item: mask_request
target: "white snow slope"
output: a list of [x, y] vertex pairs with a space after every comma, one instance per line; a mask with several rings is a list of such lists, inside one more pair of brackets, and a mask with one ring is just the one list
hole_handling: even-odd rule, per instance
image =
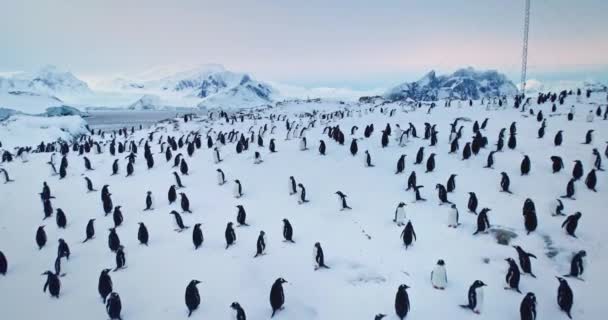
[[[476, 216], [466, 211], [468, 192], [476, 192], [480, 207], [490, 207], [490, 224], [515, 231], [519, 236], [511, 242], [538, 256], [531, 262], [537, 278], [522, 274], [520, 289], [537, 294], [538, 319], [568, 319], [556, 304], [558, 282], [554, 277], [567, 273], [573, 252], [583, 249], [589, 254], [583, 281], [567, 279], [574, 293], [573, 319], [602, 319], [605, 312], [605, 272], [608, 260], [605, 237], [608, 201], [606, 172], [598, 172], [598, 192], [589, 191], [582, 181], [576, 182], [576, 200], [564, 200], [566, 214], [582, 212], [576, 239], [568, 236], [560, 227], [564, 217], [552, 217], [555, 199], [564, 193], [575, 159], [583, 160], [585, 176], [592, 167], [591, 148], [598, 148], [603, 156], [608, 138], [607, 121], [585, 122], [586, 111], [596, 107], [584, 99], [578, 105], [574, 121], [568, 122], [565, 115], [574, 98], [569, 98], [553, 117], [548, 103], [539, 107], [547, 117], [547, 133], [543, 139], [537, 139], [538, 121], [512, 108], [487, 111], [482, 106], [437, 108], [428, 116], [425, 108], [414, 111], [394, 105], [383, 106], [397, 109], [394, 117], [381, 113], [380, 107], [335, 105], [317, 113], [315, 126], [305, 131], [310, 150], [300, 152], [297, 139], [286, 140], [285, 122], [275, 120], [276, 130], [271, 135], [269, 113], [284, 114], [299, 127], [308, 126], [310, 120], [294, 113], [313, 112], [310, 108], [286, 106], [258, 114], [261, 119], [229, 124], [222, 119], [158, 124], [151, 147], [156, 161], [153, 169], [147, 170], [141, 144], [133, 176], [125, 178], [126, 154], [109, 155], [107, 145], [103, 154], [87, 154], [95, 171], [85, 171], [82, 157], [70, 151], [67, 178], [49, 175], [49, 154], [31, 154], [29, 162], [16, 161], [1, 164], [16, 182], [0, 185], [0, 249], [8, 259], [8, 273], [0, 278], [0, 309], [4, 319], [107, 320], [108, 316], [96, 288], [101, 270], [115, 266], [115, 256], [108, 248], [108, 228], [113, 227], [112, 216], [104, 216], [99, 192], [86, 193], [84, 176], [90, 177], [98, 190], [108, 183], [114, 204], [122, 206], [125, 222], [116, 230], [125, 248], [128, 269], [109, 273], [123, 303], [122, 319], [187, 319], [184, 292], [189, 280], [198, 279], [202, 302], [192, 319], [235, 319], [228, 305], [238, 300], [250, 319], [270, 319], [269, 290], [276, 278], [285, 277], [285, 307], [273, 319], [372, 319], [377, 312], [388, 314], [387, 319], [398, 319], [394, 311], [395, 295], [398, 285], [407, 283], [411, 309], [406, 319], [519, 319], [519, 308], [523, 295], [505, 289], [506, 257], [518, 258], [513, 247], [497, 244], [491, 233], [474, 236]], [[169, 206], [166, 192], [175, 179], [171, 176], [173, 161], [166, 162], [157, 142], [160, 136], [180, 136], [199, 129], [204, 143], [190, 158], [182, 151], [191, 171], [181, 177], [193, 214], [182, 214], [186, 226], [201, 222], [205, 240], [202, 247], [194, 251], [191, 230], [177, 234], [170, 210], [181, 211], [178, 203]], [[488, 137], [489, 147], [467, 161], [461, 161], [461, 153], [448, 154], [449, 124], [458, 116], [480, 121], [490, 118], [483, 134]], [[216, 133], [237, 130], [249, 137], [248, 128], [255, 132], [268, 123], [264, 149], [251, 142], [249, 150], [237, 155], [234, 143], [221, 148], [223, 162], [215, 166], [204, 135], [210, 128], [215, 141]], [[412, 139], [406, 147], [398, 147], [392, 136], [388, 148], [380, 148], [381, 131], [388, 123], [406, 128], [411, 121], [423, 136], [423, 122], [437, 124], [439, 143], [431, 148], [428, 140]], [[58, 238], [66, 239], [72, 252], [69, 261], [62, 260], [61, 296], [57, 300], [42, 292], [44, 270], [53, 270]], [[434, 185], [445, 182], [451, 173], [457, 173], [456, 190], [448, 198], [459, 206], [461, 226], [457, 229], [447, 228], [448, 205], [439, 205]], [[512, 121], [517, 121], [517, 148], [495, 154], [495, 169], [482, 169], [501, 128], [508, 128]], [[58, 229], [53, 218], [44, 220], [39, 194], [44, 180], [51, 186], [53, 208], [62, 208], [68, 216], [67, 229]], [[391, 221], [398, 202], [406, 202], [407, 219], [412, 220], [418, 239], [407, 251], [400, 237], [402, 230]], [[468, 288], [476, 278], [486, 282], [485, 305], [480, 317], [458, 306], [466, 303]], [[250, 227], [236, 227], [237, 243], [226, 251], [224, 233], [227, 221], [235, 221], [238, 203], [245, 206]], [[526, 197], [534, 200], [540, 225], [536, 231], [526, 236], [521, 209]], [[434, 290], [430, 283], [430, 273], [438, 259], [446, 260], [448, 283], [446, 290]], [[306, 187], [310, 203], [299, 205], [295, 196], [288, 196], [288, 177], [292, 175]], [[416, 171], [426, 202], [413, 203], [413, 193], [404, 191], [410, 171]], [[418, 147], [425, 146], [425, 161], [431, 152], [436, 153], [437, 168], [427, 174], [423, 165], [413, 165]], [[329, 270], [313, 271], [313, 243], [321, 242]], [[326, 125], [340, 125], [347, 139], [342, 147], [322, 133]], [[267, 231], [267, 255], [253, 259], [258, 231]], [[295, 245], [282, 241], [282, 218], [288, 218], [293, 225]], [[37, 226], [45, 224], [49, 243], [39, 251], [34, 240]], [[353, 157], [349, 151], [351, 126], [358, 125], [359, 153]], [[138, 222], [144, 222], [150, 233], [149, 246], [139, 245], [137, 238]], [[510, 174], [513, 196], [499, 191], [500, 171]], [[552, 174], [549, 156], [561, 155], [566, 166], [560, 173]], [[95, 218], [96, 238], [84, 244], [85, 226], [90, 218]], [[348, 109], [345, 119], [320, 120], [320, 113]], [[337, 189], [347, 194], [351, 211], [339, 212]], [[520, 163], [525, 153], [533, 161], [530, 175], [520, 176]], [[155, 194], [155, 211], [142, 211], [147, 190]], [[233, 179], [241, 179], [245, 195], [238, 200], [232, 196]], [[460, 122], [464, 127], [460, 150], [471, 137], [473, 122]], [[395, 175], [396, 162], [401, 154], [407, 154], [405, 173]], [[216, 168], [224, 169], [228, 183], [219, 187], [216, 182]], [[564, 130], [564, 144], [554, 148], [553, 137], [558, 130]], [[376, 128], [370, 139], [363, 139], [363, 128], [372, 122]], [[364, 150], [369, 150], [375, 167], [363, 167]], [[587, 129], [595, 129], [592, 145], [582, 145]], [[327, 156], [320, 156], [317, 150], [320, 138], [327, 143]], [[111, 163], [119, 158], [120, 174], [111, 177]], [[260, 151], [265, 162], [253, 165], [253, 151]], [[127, 139], [137, 142], [149, 133], [139, 131]], [[268, 153], [269, 139], [274, 138], [278, 153]], [[544, 253], [555, 249], [558, 254], [551, 259]]]

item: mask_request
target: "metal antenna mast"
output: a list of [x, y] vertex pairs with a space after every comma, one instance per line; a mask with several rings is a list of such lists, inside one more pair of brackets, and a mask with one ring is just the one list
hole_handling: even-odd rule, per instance
[[525, 0], [525, 18], [524, 23], [523, 46], [522, 56], [521, 75], [521, 96], [525, 95], [526, 80], [527, 64], [528, 40], [529, 27], [530, 5], [530, 0]]

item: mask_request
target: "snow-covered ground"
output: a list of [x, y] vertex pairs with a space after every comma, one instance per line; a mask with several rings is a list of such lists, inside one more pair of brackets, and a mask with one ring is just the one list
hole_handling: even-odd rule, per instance
[[[261, 118], [230, 124], [222, 120], [210, 121], [204, 117], [185, 123], [181, 119], [136, 132], [127, 139], [136, 143], [155, 130], [151, 146], [156, 165], [148, 171], [141, 143], [133, 177], [125, 177], [126, 154], [110, 155], [106, 144], [104, 154], [87, 154], [95, 171], [85, 171], [82, 157], [71, 151], [65, 180], [49, 174], [49, 153], [33, 154], [25, 164], [18, 159], [2, 165], [16, 182], [0, 185], [0, 250], [8, 257], [7, 276], [0, 276], [0, 311], [8, 319], [108, 319], [96, 287], [101, 269], [114, 267], [115, 256], [108, 248], [108, 228], [113, 227], [112, 215], [104, 216], [99, 192], [86, 193], [84, 176], [91, 178], [97, 190], [107, 183], [115, 206], [120, 204], [126, 221], [116, 230], [125, 249], [128, 268], [110, 274], [123, 303], [122, 319], [186, 319], [184, 291], [189, 281], [198, 278], [201, 304], [193, 319], [235, 319], [228, 305], [238, 300], [250, 319], [270, 318], [269, 291], [276, 278], [285, 277], [285, 309], [275, 314], [275, 319], [372, 319], [376, 313], [388, 313], [388, 319], [398, 319], [393, 309], [398, 285], [406, 283], [412, 307], [407, 319], [519, 319], [519, 306], [524, 296], [504, 288], [508, 256], [518, 260], [515, 248], [498, 244], [491, 233], [473, 236], [477, 217], [467, 211], [468, 192], [476, 192], [480, 208], [488, 207], [491, 226], [514, 231], [518, 236], [510, 242], [539, 257], [531, 262], [537, 278], [522, 274], [520, 290], [537, 294], [539, 319], [567, 319], [556, 304], [558, 276], [568, 272], [572, 253], [584, 249], [589, 255], [583, 281], [567, 279], [574, 293], [573, 319], [603, 319], [608, 254], [604, 233], [608, 203], [605, 172], [598, 172], [597, 193], [588, 190], [583, 181], [576, 182], [576, 200], [563, 200], [566, 213], [583, 212], [575, 240], [559, 228], [565, 217], [552, 217], [556, 198], [564, 194], [575, 159], [583, 160], [585, 176], [593, 166], [591, 150], [598, 147], [606, 164], [607, 122], [597, 118], [589, 124], [584, 117], [597, 106], [570, 96], [555, 114], [550, 111], [551, 103], [532, 107], [535, 112], [542, 108], [547, 120], [546, 137], [537, 140], [537, 118], [509, 107], [488, 111], [480, 105], [433, 109], [429, 116], [426, 107], [415, 111], [392, 103], [381, 108], [396, 110], [393, 117], [370, 105], [316, 104], [287, 104], [256, 115]], [[171, 210], [181, 211], [179, 201], [169, 206], [166, 192], [173, 183], [173, 159], [168, 163], [157, 142], [161, 136], [180, 137], [194, 131], [201, 133], [203, 146], [190, 157], [182, 149], [189, 167], [189, 174], [181, 177], [193, 214], [182, 214], [186, 226], [201, 222], [205, 243], [196, 251], [192, 244], [192, 228], [177, 234]], [[256, 132], [268, 124], [263, 149], [251, 142], [249, 150], [237, 155], [234, 142], [221, 148], [222, 162], [214, 165], [211, 149], [207, 149], [205, 135], [211, 128], [214, 141], [218, 132], [239, 131], [250, 137], [249, 128]], [[437, 125], [439, 144], [430, 148], [428, 140], [412, 138], [406, 147], [398, 147], [393, 134], [387, 148], [380, 147], [381, 131], [388, 123], [406, 128], [409, 121], [416, 126], [419, 136], [423, 136], [425, 122]], [[44, 270], [53, 270], [58, 238], [66, 239], [72, 252], [69, 261], [62, 260], [61, 296], [57, 300], [42, 292]], [[286, 140], [285, 122], [269, 120], [270, 114], [283, 115], [300, 127], [309, 125], [309, 119], [300, 115], [318, 109], [315, 125], [305, 132], [310, 150], [300, 152], [297, 138]], [[447, 228], [448, 205], [439, 205], [435, 184], [445, 184], [452, 172], [457, 174], [455, 191], [448, 196], [460, 210], [460, 228]], [[484, 133], [490, 144], [476, 156], [462, 162], [461, 150], [472, 135], [473, 120], [489, 119]], [[517, 148], [495, 154], [494, 169], [482, 169], [501, 129], [508, 127], [517, 121]], [[418, 240], [406, 251], [400, 238], [402, 230], [391, 221], [398, 202], [407, 202], [406, 212], [415, 229]], [[58, 229], [53, 218], [44, 220], [39, 194], [44, 180], [51, 186], [53, 208], [61, 208], [67, 215], [67, 229]], [[468, 287], [478, 278], [486, 283], [484, 310], [479, 317], [457, 305], [466, 303]], [[237, 243], [226, 251], [224, 236], [226, 223], [235, 220], [239, 203], [246, 209], [249, 227], [236, 227]], [[526, 198], [534, 200], [540, 225], [536, 231], [526, 236], [521, 209]], [[430, 283], [430, 273], [439, 258], [445, 260], [449, 282], [445, 291], [435, 290]], [[450, 124], [457, 116], [472, 119], [458, 123], [464, 126], [459, 152], [448, 155]], [[305, 186], [310, 203], [300, 205], [287, 189], [289, 175]], [[413, 203], [414, 193], [404, 190], [411, 170], [416, 171], [424, 202]], [[321, 242], [329, 270], [313, 271], [313, 243]], [[327, 137], [323, 128], [339, 125], [347, 138], [343, 147]], [[260, 229], [267, 233], [267, 255], [253, 259]], [[296, 244], [282, 242], [282, 218], [290, 219]], [[49, 243], [40, 251], [35, 244], [35, 233], [39, 225], [45, 225]], [[150, 233], [149, 247], [139, 245], [137, 238], [138, 222], [144, 222]], [[500, 171], [509, 173], [513, 195], [499, 192]], [[5, 147], [26, 143], [19, 135], [8, 136], [0, 130], [0, 139]], [[96, 238], [83, 244], [85, 225], [95, 217]], [[552, 174], [550, 156], [561, 155], [566, 166], [560, 173]], [[339, 212], [337, 190], [347, 193], [351, 211]], [[519, 176], [522, 156], [529, 155], [533, 165], [529, 176]], [[436, 170], [426, 174], [424, 164], [430, 152], [436, 153]], [[242, 182], [245, 196], [236, 200], [232, 194], [234, 178]], [[156, 202], [154, 211], [144, 211], [146, 191], [152, 191]], [[405, 173], [395, 175], [396, 161], [402, 153], [407, 155]], [[345, 109], [345, 118], [325, 121], [319, 115]], [[423, 165], [413, 165], [419, 146], [426, 146]], [[216, 180], [216, 168], [224, 170], [228, 183], [218, 187]], [[359, 138], [359, 153], [353, 157], [348, 150], [353, 137]], [[561, 147], [553, 147], [553, 136], [563, 129], [564, 141]], [[373, 123], [376, 130], [369, 139], [362, 138], [364, 127]], [[375, 167], [365, 168], [363, 151], [369, 150]], [[588, 129], [594, 129], [592, 145], [581, 144]], [[567, 121], [566, 114], [571, 104], [576, 104], [575, 121]], [[120, 175], [110, 176], [113, 159], [119, 159]], [[256, 166], [253, 162], [253, 151], [261, 152], [264, 162]], [[326, 141], [327, 156], [318, 155], [319, 140]], [[269, 139], [274, 138], [278, 153], [268, 152]], [[605, 95], [596, 94], [591, 101], [605, 101]], [[351, 136], [354, 124], [360, 128]]]

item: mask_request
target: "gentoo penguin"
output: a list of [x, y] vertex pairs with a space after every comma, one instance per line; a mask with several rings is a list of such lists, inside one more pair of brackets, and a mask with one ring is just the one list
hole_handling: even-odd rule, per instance
[[47, 199], [43, 200], [43, 206], [44, 216], [43, 220], [44, 220], [52, 216], [53, 210], [52, 205], [50, 199]]
[[568, 235], [573, 236], [571, 237], [577, 238], [575, 234], [576, 229], [578, 225], [578, 222], [582, 215], [582, 213], [581, 212], [577, 212], [567, 217], [562, 224], [561, 227], [565, 229]]
[[478, 200], [475, 193], [473, 192], [469, 192], [469, 197], [467, 205], [469, 211], [476, 214], [478, 212], [476, 212], [478, 204]]
[[89, 192], [93, 192], [98, 190], [94, 189], [92, 182], [88, 177], [84, 177], [84, 178], [86, 181], [87, 191]]
[[564, 206], [561, 200], [560, 199], [556, 199], [557, 203], [554, 213], [552, 213], [552, 216], [565, 216], [565, 214], [563, 212]]
[[325, 264], [324, 259], [324, 255], [323, 250], [319, 242], [316, 242], [313, 249], [313, 261], [314, 269], [315, 271], [319, 269], [320, 268], [324, 268], [329, 269], [329, 267]]
[[592, 149], [592, 153], [594, 156], [595, 157], [593, 166], [599, 171], [604, 171], [604, 169], [602, 167], [602, 158], [597, 148]]
[[395, 311], [397, 316], [402, 320], [406, 317], [410, 309], [410, 303], [408, 295], [406, 289], [411, 288], [405, 284], [401, 284], [398, 288], [395, 299]]
[[452, 192], [454, 191], [456, 187], [455, 178], [458, 175], [456, 174], [451, 174], [448, 180], [446, 185], [447, 187], [447, 192]]
[[447, 279], [447, 273], [445, 268], [445, 264], [444, 260], [440, 259], [434, 268], [431, 273], [431, 282], [434, 288], [437, 289], [444, 290], [447, 285], [448, 280]]
[[283, 289], [282, 284], [288, 282], [282, 278], [277, 278], [271, 288], [270, 295], [270, 303], [272, 310], [271, 319], [275, 315], [276, 311], [282, 309], [285, 302], [285, 298]]
[[405, 159], [406, 155], [404, 153], [403, 156], [402, 154], [398, 160], [397, 165], [397, 169], [395, 173], [395, 174], [399, 174], [402, 173], [405, 168]]
[[131, 176], [134, 172], [134, 166], [132, 161], [129, 161], [127, 165], [127, 173], [126, 177], [127, 177]]
[[520, 316], [521, 320], [536, 320], [536, 298], [533, 292], [528, 292], [522, 301], [520, 305]]
[[116, 266], [113, 272], [115, 272], [121, 269], [126, 268], [126, 259], [124, 251], [124, 246], [120, 245], [116, 251], [116, 255], [115, 258], [116, 262]]
[[426, 199], [421, 197], [420, 193], [420, 189], [424, 188], [425, 187], [421, 185], [419, 186], [414, 186], [415, 198], [415, 202], [418, 201], [426, 201]]
[[292, 195], [297, 193], [296, 182], [294, 177], [292, 176], [290, 176], [289, 179], [289, 183], [288, 187], [289, 191], [289, 195]]
[[524, 157], [521, 163], [520, 168], [521, 175], [528, 175], [530, 171], [531, 163], [531, 162], [528, 156], [526, 155], [524, 155]]
[[452, 203], [451, 208], [448, 214], [448, 227], [455, 228], [457, 228], [460, 223], [459, 222], [459, 213], [457, 208], [455, 204], [453, 204]]
[[199, 293], [197, 286], [197, 284], [201, 283], [200, 281], [196, 280], [191, 280], [187, 286], [185, 292], [185, 302], [188, 309], [188, 317], [190, 317], [193, 311], [197, 309], [200, 304], [201, 299]]
[[69, 260], [70, 252], [69, 246], [67, 244], [64, 239], [60, 238], [58, 241], [59, 245], [58, 246], [58, 252], [57, 256], [60, 257], [66, 257], [67, 260]]
[[241, 182], [237, 179], [235, 180], [234, 181], [233, 191], [233, 195], [235, 198], [239, 198], [243, 195]]
[[340, 211], [347, 210], [345, 209], [351, 210], [352, 208], [348, 206], [346, 200], [347, 196], [343, 193], [340, 191], [334, 192], [339, 196], [340, 206]]
[[469, 142], [467, 142], [464, 147], [463, 150], [462, 159], [460, 160], [466, 160], [470, 158], [471, 154], [471, 147]]
[[490, 228], [490, 223], [487, 215], [487, 211], [488, 212], [492, 210], [488, 208], [483, 208], [480, 212], [477, 217], [477, 230], [472, 234], [475, 235], [481, 232], [486, 232], [486, 230]]
[[302, 137], [299, 142], [299, 150], [302, 151], [308, 150], [307, 146], [307, 142], [306, 137]]
[[569, 277], [573, 277], [580, 278], [584, 272], [584, 263], [583, 258], [586, 257], [586, 252], [585, 250], [581, 250], [575, 254], [574, 255], [571, 261], [571, 265], [569, 274], [564, 276]]
[[504, 259], [508, 262], [509, 266], [509, 267], [505, 280], [507, 285], [504, 289], [512, 289], [518, 292], [519, 293], [521, 293], [520, 288], [519, 290], [520, 273], [519, 269], [515, 261], [511, 258]]
[[320, 140], [319, 150], [318, 148], [318, 150], [321, 155], [325, 155], [326, 150], [326, 146], [324, 141], [322, 140]]
[[222, 160], [220, 156], [219, 150], [218, 147], [214, 147], [213, 154], [214, 163], [217, 164], [221, 162]]
[[583, 175], [583, 166], [581, 161], [579, 160], [574, 160], [575, 164], [573, 168], [572, 175], [574, 179], [575, 180], [579, 180]]
[[408, 191], [411, 189], [416, 187], [416, 174], [413, 170], [408, 178], [406, 191]]
[[257, 151], [255, 151], [254, 156], [254, 164], [259, 164], [263, 162], [262, 157], [261, 159], [261, 154]]
[[230, 306], [235, 312], [236, 320], [246, 320], [246, 315], [243, 309], [238, 302], [233, 302]]
[[393, 222], [394, 222], [398, 225], [396, 226], [403, 226], [405, 222], [406, 216], [406, 214], [404, 208], [407, 205], [403, 202], [401, 202], [396, 206]]
[[357, 154], [358, 150], [357, 140], [358, 139], [354, 138], [353, 139], [350, 146], [350, 151], [352, 156], [355, 156]]
[[525, 251], [519, 246], [512, 246], [517, 250], [519, 262], [523, 272], [529, 274], [533, 277], [536, 278], [532, 271], [531, 263], [530, 259], [531, 257], [535, 259], [537, 259], [537, 257], [533, 254], [529, 253]]
[[551, 156], [550, 158], [552, 161], [552, 167], [553, 173], [556, 173], [560, 171], [564, 167], [562, 158], [558, 156]]
[[510, 150], [511, 149], [515, 149], [517, 144], [516, 135], [517, 134], [510, 134], [507, 144]]
[[560, 146], [562, 143], [563, 139], [562, 130], [559, 130], [555, 136], [554, 139], [554, 145], [556, 146]]
[[94, 170], [91, 165], [91, 163], [89, 159], [85, 156], [83, 157], [84, 161], [84, 165], [86, 170]]
[[112, 292], [109, 296], [106, 303], [106, 310], [110, 320], [122, 320], [121, 316], [120, 316], [122, 308], [120, 297], [117, 292]]
[[501, 192], [506, 192], [510, 194], [512, 194], [513, 193], [509, 190], [510, 184], [510, 179], [506, 172], [501, 172], [501, 180], [500, 184], [501, 188]]
[[254, 256], [254, 258], [259, 257], [257, 256], [263, 255], [265, 254], [266, 242], [265, 233], [262, 229], [262, 231], [260, 231], [256, 244], [256, 253]]
[[471, 309], [475, 314], [480, 314], [482, 310], [484, 300], [484, 296], [483, 287], [487, 285], [480, 280], [476, 280], [470, 287], [468, 293], [468, 305], [459, 305], [463, 308]]
[[199, 248], [202, 244], [204, 240], [203, 234], [201, 228], [200, 230], [201, 224], [202, 223], [197, 223], [194, 225], [192, 237], [193, 243], [195, 247], [195, 250]]
[[81, 242], [84, 243], [93, 238], [95, 233], [94, 224], [95, 219], [93, 218], [94, 219], [90, 219], [87, 224], [85, 232], [86, 238]]
[[415, 163], [413, 164], [421, 164], [423, 160], [424, 156], [424, 147], [420, 147], [417, 153]]
[[0, 168], [0, 172], [2, 172], [4, 176], [4, 180], [5, 180], [4, 182], [5, 184], [10, 182], [14, 182], [14, 180], [10, 179], [8, 172], [8, 171], [2, 168]]
[[299, 198], [298, 203], [301, 204], [309, 202], [308, 198], [307, 200], [306, 197], [306, 190], [303, 185], [302, 183], [298, 183], [299, 191], [298, 200]]
[[103, 269], [100, 274], [98, 284], [98, 291], [105, 305], [107, 297], [112, 291], [113, 289], [113, 284], [110, 276], [109, 273], [112, 269]]
[[108, 246], [112, 252], [116, 252], [120, 246], [120, 240], [116, 232], [115, 228], [110, 228], [109, 230], [110, 232], [108, 238]]
[[271, 139], [269, 143], [269, 151], [272, 153], [278, 152], [276, 150], [275, 142], [275, 139]]
[[146, 209], [145, 207], [144, 211], [152, 210], [154, 209], [153, 205], [154, 203], [152, 193], [151, 191], [147, 191], [146, 200]]
[[575, 198], [573, 197], [575, 193], [575, 188], [574, 184], [576, 180], [573, 178], [568, 181], [566, 188], [566, 195], [561, 196], [560, 198], [567, 198], [573, 200], [575, 200]]
[[233, 224], [232, 222], [228, 222], [227, 225], [225, 232], [226, 248], [227, 249], [232, 245], [233, 245], [236, 240], [236, 236], [235, 232], [233, 228]]
[[176, 190], [175, 185], [171, 185], [168, 192], [168, 198], [169, 204], [171, 204], [176, 201], [177, 197], [177, 193]]
[[573, 293], [567, 281], [560, 277], [556, 277], [560, 283], [558, 288], [557, 299], [558, 304], [561, 310], [566, 313], [569, 318], [572, 319], [571, 312], [572, 307], [573, 303]]
[[184, 212], [192, 213], [192, 211], [190, 209], [190, 203], [188, 198], [185, 193], [180, 193], [180, 198], [181, 196], [180, 202], [183, 213]]
[[60, 228], [65, 229], [65, 228], [67, 224], [67, 219], [65, 214], [63, 210], [59, 208], [57, 208], [56, 211], [56, 223], [59, 229]]
[[238, 212], [237, 213], [237, 217], [236, 219], [239, 224], [239, 226], [249, 226], [246, 222], [246, 213], [244, 207], [241, 205], [237, 205]]
[[174, 179], [175, 177], [177, 187], [179, 188], [183, 188], [186, 187], [182, 184], [181, 179], [178, 174], [177, 172], [173, 171]]
[[114, 226], [115, 228], [121, 225], [124, 219], [121, 211], [121, 206], [117, 206], [115, 207], [114, 208], [113, 216]]
[[364, 162], [364, 166], [367, 167], [374, 167], [373, 163], [372, 165], [371, 155], [370, 155], [368, 150], [366, 150], [365, 153]]
[[381, 144], [382, 148], [383, 148], [387, 147], [389, 142], [389, 138], [390, 132], [386, 130], [382, 130]]
[[445, 203], [451, 204], [453, 203], [449, 201], [447, 197], [447, 192], [445, 188], [442, 184], [436, 184], [436, 188], [438, 191], [438, 197], [440, 202], [439, 204], [441, 205]]
[[112, 175], [115, 175], [119, 173], [119, 167], [118, 163], [119, 159], [115, 159], [112, 166]]
[[0, 274], [5, 275], [6, 275], [8, 265], [6, 257], [2, 251], [0, 251]]
[[149, 234], [147, 229], [144, 223], [143, 222], [139, 222], [138, 235], [138, 239], [141, 245], [142, 244], [148, 246]]
[[175, 231], [180, 232], [184, 231], [184, 230], [189, 228], [189, 226], [185, 226], [183, 223], [183, 221], [180, 214], [177, 211], [173, 210], [169, 213], [173, 215], [174, 215], [175, 221], [178, 228], [176, 229], [175, 230]]
[[40, 251], [43, 248], [47, 241], [47, 237], [46, 233], [44, 229], [45, 226], [44, 225], [40, 225], [37, 230], [35, 239]]
[[220, 168], [216, 169], [217, 175], [217, 179], [218, 185], [222, 185], [226, 182], [224, 173]]
[[523, 208], [524, 224], [528, 234], [536, 230], [538, 224], [534, 202], [530, 199], [529, 198], [525, 200]]
[[585, 183], [588, 188], [589, 189], [595, 192], [597, 192], [597, 190], [595, 188], [597, 181], [596, 172], [595, 174], [595, 169], [593, 169], [587, 174], [589, 175], [586, 176]]
[[411, 245], [412, 245], [413, 241], [416, 240], [416, 234], [412, 225], [411, 221], [408, 221], [408, 222], [403, 230], [401, 234], [401, 239], [402, 237], [406, 250]]
[[283, 231], [284, 241], [288, 241], [289, 242], [294, 243], [296, 242], [292, 239], [293, 235], [293, 229], [288, 219], [283, 219]]
[[586, 134], [585, 142], [582, 144], [591, 144], [592, 140], [592, 133], [595, 131], [592, 129], [590, 130], [588, 130]]
[[40, 192], [40, 196], [42, 200], [46, 200], [55, 198], [55, 197], [51, 195], [51, 193], [50, 188], [46, 182], [43, 182], [43, 188], [41, 194]]
[[59, 277], [59, 275], [56, 275], [50, 271], [45, 272], [41, 274], [47, 276], [47, 278], [43, 288], [43, 292], [46, 292], [47, 288], [49, 289], [49, 293], [52, 297], [59, 298], [61, 283]]
[[426, 173], [431, 172], [434, 170], [435, 166], [435, 153], [431, 153], [427, 160], [426, 165]]

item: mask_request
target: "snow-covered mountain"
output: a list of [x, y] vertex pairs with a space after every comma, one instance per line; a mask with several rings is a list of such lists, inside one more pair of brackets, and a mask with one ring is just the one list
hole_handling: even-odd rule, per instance
[[39, 94], [47, 94], [56, 96], [80, 94], [86, 94], [91, 93], [89, 86], [83, 81], [79, 79], [69, 72], [61, 70], [54, 66], [46, 66], [34, 72], [28, 72], [18, 73], [9, 77], [0, 77], [0, 92], [18, 91], [38, 93]]
[[494, 70], [482, 71], [478, 71], [470, 67], [468, 68], [460, 69], [449, 75], [436, 75], [436, 71], [431, 71], [421, 79], [415, 82], [407, 82], [399, 85], [391, 89], [383, 95], [388, 99], [395, 100], [411, 99], [419, 101], [433, 101], [446, 98], [461, 99], [479, 99], [483, 97], [505, 96], [510, 96], [517, 93], [517, 88], [506, 76]]

